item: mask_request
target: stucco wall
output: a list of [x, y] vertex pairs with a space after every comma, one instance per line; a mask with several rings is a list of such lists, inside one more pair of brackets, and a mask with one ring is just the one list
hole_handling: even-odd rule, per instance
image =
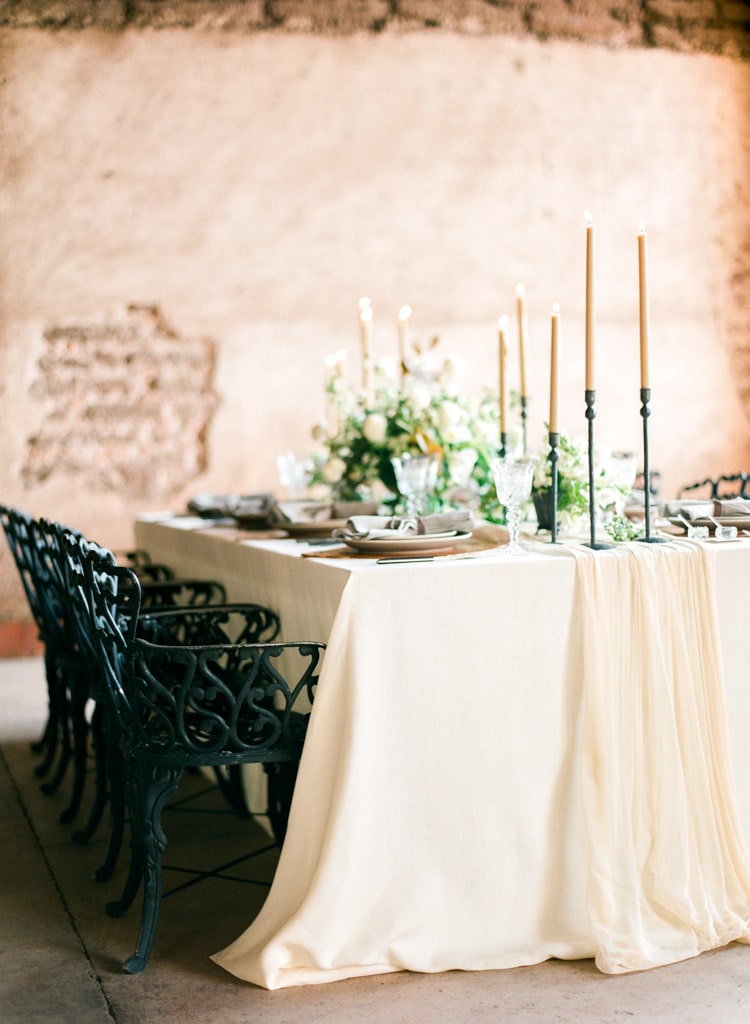
[[[440, 334], [444, 348], [467, 359], [467, 390], [496, 380], [496, 318], [512, 311], [516, 282], [526, 284], [531, 324], [529, 349], [530, 435], [541, 442], [547, 402], [549, 311], [559, 301], [563, 320], [561, 426], [572, 433], [585, 432], [583, 389], [584, 209], [592, 211], [598, 230], [597, 438], [618, 448], [640, 444], [636, 235], [641, 219], [649, 230], [652, 321], [652, 465], [663, 470], [667, 492], [697, 475], [750, 464], [750, 327], [746, 318], [750, 265], [750, 64], [734, 56], [445, 30], [333, 34], [132, 28], [45, 29], [0, 27], [0, 362], [2, 397], [0, 501], [70, 523], [115, 548], [130, 544], [133, 513], [156, 504], [179, 507], [197, 490], [245, 491], [274, 487], [276, 452], [313, 450], [309, 427], [323, 414], [323, 360], [341, 346], [357, 355], [357, 300], [366, 293], [375, 305], [375, 349], [395, 353], [397, 311], [412, 304], [414, 336]], [[61, 464], [39, 482], [24, 475], [30, 440], [47, 426], [38, 387], [46, 332], [71, 325], [117, 323], [130, 305], [156, 307], [178, 336], [211, 338], [216, 360], [211, 387], [219, 399], [205, 435], [206, 469], [171, 493], [92, 488]], [[5, 547], [0, 554], [0, 620], [26, 614]]]

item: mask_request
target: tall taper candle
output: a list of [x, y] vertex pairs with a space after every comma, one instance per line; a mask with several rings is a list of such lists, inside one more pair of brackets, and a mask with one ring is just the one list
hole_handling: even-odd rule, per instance
[[334, 381], [336, 376], [336, 370], [338, 363], [338, 359], [337, 355], [330, 354], [325, 359], [325, 372], [326, 418], [327, 432], [329, 437], [337, 435], [338, 429], [338, 417], [337, 408], [333, 398]]
[[362, 385], [368, 399], [370, 395], [370, 388], [371, 368], [370, 364], [371, 352], [372, 323], [373, 313], [369, 298], [363, 296], [359, 303], [359, 312], [361, 343], [362, 375]]
[[641, 389], [650, 389], [649, 341], [649, 306], [648, 283], [647, 250], [647, 239], [644, 223], [640, 223], [638, 236], [639, 305], [640, 337], [640, 383]]
[[560, 325], [559, 304], [555, 303], [553, 307], [551, 321], [550, 382], [549, 433], [559, 433], [558, 416], [558, 389], [559, 367], [559, 331]]
[[507, 314], [499, 317], [498, 328], [499, 356], [499, 387], [500, 407], [499, 411], [500, 419], [500, 430], [501, 440], [506, 435], [507, 417], [507, 347], [505, 333], [508, 322]]
[[586, 279], [585, 302], [585, 390], [595, 390], [594, 322], [594, 271], [595, 249], [595, 237], [593, 221], [589, 211], [585, 211], [584, 215], [586, 222]]
[[411, 306], [406, 305], [400, 308], [398, 319], [399, 357], [399, 368], [402, 378], [406, 371], [406, 356], [409, 340], [409, 323], [412, 312]]
[[527, 396], [525, 351], [527, 330], [527, 317], [525, 301], [525, 284], [519, 283], [516, 289], [516, 296], [518, 327], [519, 361], [520, 383], [520, 394], [522, 398]]

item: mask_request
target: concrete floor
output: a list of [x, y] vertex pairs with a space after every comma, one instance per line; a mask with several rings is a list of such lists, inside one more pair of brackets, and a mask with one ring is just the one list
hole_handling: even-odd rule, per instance
[[[654, 1024], [746, 1024], [750, 1019], [750, 949], [737, 945], [670, 967], [629, 976], [607, 977], [598, 972], [590, 961], [546, 963], [518, 970], [430, 975], [398, 974], [269, 993], [238, 981], [213, 964], [208, 957], [240, 933], [258, 911], [265, 890], [238, 882], [211, 880], [164, 901], [153, 957], [144, 974], [127, 977], [120, 966], [134, 945], [138, 914], [137, 906], [118, 921], [104, 916], [104, 903], [117, 894], [122, 870], [114, 881], [100, 886], [91, 877], [102, 856], [103, 836], [82, 849], [70, 841], [71, 828], [56, 821], [68, 791], [46, 797], [40, 791], [28, 742], [39, 735], [46, 711], [41, 660], [32, 658], [0, 660], [3, 711], [0, 723], [0, 806], [3, 824], [0, 863], [0, 1013], [1, 1024], [192, 1024], [352, 1024], [363, 1021], [384, 1024], [484, 1024], [492, 1022], [563, 1024], [639, 1022]], [[167, 861], [217, 864], [264, 840], [257, 825], [226, 813], [210, 793], [193, 803], [210, 809], [205, 815], [171, 812], [166, 822], [169, 841]], [[273, 870], [273, 854], [245, 870], [269, 877]]]

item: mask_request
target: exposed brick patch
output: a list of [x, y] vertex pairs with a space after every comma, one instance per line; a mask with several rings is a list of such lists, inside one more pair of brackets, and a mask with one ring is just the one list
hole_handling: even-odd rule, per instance
[[545, 0], [529, 5], [529, 24], [531, 32], [541, 38], [564, 38], [617, 46], [645, 43], [645, 36], [641, 20], [642, 14], [641, 4], [635, 1], [610, 5], [592, 0]]
[[206, 468], [206, 431], [217, 401], [212, 385], [216, 345], [210, 339], [181, 337], [169, 328], [155, 308], [131, 306], [122, 320], [89, 325], [69, 325], [50, 328], [44, 332], [45, 350], [38, 363], [38, 376], [31, 388], [32, 409], [40, 412], [41, 427], [28, 439], [22, 477], [26, 486], [35, 486], [57, 473], [70, 476], [82, 490], [123, 492], [138, 496], [161, 498], [175, 493]]
[[655, 46], [686, 51], [702, 51], [750, 59], [750, 3], [739, 0], [547, 0], [321, 0], [0, 0], [0, 26], [45, 28], [51, 30], [96, 27], [115, 31], [127, 26], [156, 29], [177, 28], [250, 32], [273, 31], [346, 35], [356, 32], [404, 31], [438, 29], [475, 34], [533, 35], [542, 40], [562, 38], [611, 46]]

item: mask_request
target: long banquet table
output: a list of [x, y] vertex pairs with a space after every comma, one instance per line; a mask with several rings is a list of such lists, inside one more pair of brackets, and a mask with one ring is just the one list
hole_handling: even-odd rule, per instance
[[268, 900], [246, 932], [213, 959], [239, 977], [269, 989], [400, 970], [494, 969], [535, 963], [545, 959], [594, 957], [602, 970], [614, 972], [661, 965], [737, 940], [750, 942], [750, 780], [745, 755], [750, 717], [750, 629], [750, 540], [721, 544], [622, 545], [610, 553], [534, 542], [523, 559], [483, 552], [475, 558], [382, 565], [367, 557], [337, 557], [294, 540], [264, 537], [177, 517], [148, 515], [136, 522], [136, 544], [180, 573], [221, 579], [231, 600], [253, 600], [273, 607], [281, 616], [283, 638], [327, 641], [328, 647], [308, 731], [286, 838]]

